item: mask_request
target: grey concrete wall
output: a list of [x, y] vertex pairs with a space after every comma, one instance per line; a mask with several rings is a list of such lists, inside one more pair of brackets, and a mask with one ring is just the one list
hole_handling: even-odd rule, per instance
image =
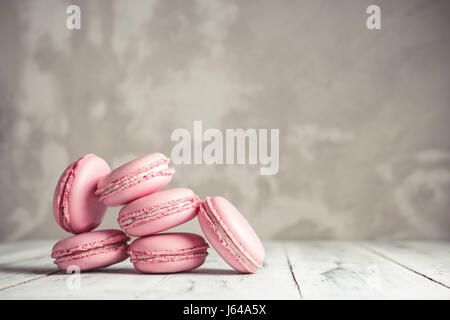
[[[0, 1], [0, 189], [0, 240], [40, 237], [66, 237], [54, 222], [51, 207], [54, 188], [60, 174], [69, 163], [85, 153], [92, 152], [102, 156], [114, 167], [137, 156], [156, 151], [170, 155], [173, 145], [169, 135], [177, 128], [193, 129], [193, 120], [202, 120], [205, 128], [280, 128], [280, 171], [274, 176], [261, 176], [256, 165], [179, 165], [171, 186], [190, 186], [203, 198], [208, 195], [224, 195], [237, 205], [263, 238], [292, 239], [330, 238], [341, 239], [450, 239], [450, 128], [450, 3], [446, 1], [349, 1], [74, 1], [82, 8], [82, 30], [66, 30], [66, 1]], [[366, 7], [373, 2], [381, 6], [382, 30], [369, 31], [366, 26]], [[108, 210], [103, 227], [115, 227], [118, 208]], [[195, 220], [177, 230], [200, 231]]]

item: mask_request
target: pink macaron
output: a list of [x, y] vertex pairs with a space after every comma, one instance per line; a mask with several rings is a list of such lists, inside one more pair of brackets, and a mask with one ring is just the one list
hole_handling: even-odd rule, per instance
[[119, 225], [128, 235], [135, 236], [144, 236], [163, 231], [176, 226], [194, 218], [197, 214], [200, 203], [199, 199], [192, 190], [185, 188], [176, 188], [153, 193], [129, 203], [120, 210], [118, 220]]
[[111, 170], [108, 164], [101, 158], [93, 154], [87, 154], [70, 165], [64, 172], [58, 182], [54, 193], [53, 208], [54, 216], [57, 222], [64, 230], [75, 234], [89, 231], [97, 227], [101, 222], [106, 210], [106, 206], [99, 202], [95, 194], [98, 182], [101, 178], [110, 173]]
[[201, 228], [209, 242], [213, 247], [226, 262], [236, 270], [243, 273], [254, 273], [257, 269], [261, 267], [265, 256], [265, 250], [259, 238], [248, 222], [238, 210], [227, 200], [221, 197], [207, 197], [205, 202], [202, 203], [199, 210], [198, 218]]
[[164, 233], [149, 236], [135, 240], [128, 248], [128, 252], [131, 261], [136, 269], [145, 273], [171, 273], [191, 270], [197, 268], [203, 264], [208, 253], [207, 252], [208, 245], [202, 237], [198, 235], [190, 233]]
[[130, 238], [121, 231], [109, 229], [83, 233], [61, 240], [54, 245], [51, 256], [54, 260], [60, 270], [66, 270], [71, 266], [77, 266], [82, 270], [88, 270], [108, 266], [127, 259], [127, 242]]
[[175, 169], [168, 167], [170, 159], [159, 153], [153, 153], [141, 157], [130, 162], [114, 170], [108, 175], [103, 178], [98, 182], [96, 194], [105, 205], [110, 206], [116, 206], [124, 204], [154, 192], [166, 186], [170, 181]]

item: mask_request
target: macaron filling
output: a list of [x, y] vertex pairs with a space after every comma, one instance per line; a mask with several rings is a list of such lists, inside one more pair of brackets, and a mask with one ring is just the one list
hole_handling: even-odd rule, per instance
[[132, 263], [160, 263], [180, 261], [205, 257], [208, 255], [207, 249], [209, 248], [209, 244], [205, 243], [204, 244], [190, 248], [182, 249], [163, 250], [157, 251], [129, 250], [128, 251], [129, 256]]
[[68, 204], [68, 200], [71, 187], [74, 178], [73, 167], [68, 177], [63, 186], [62, 199], [61, 198], [58, 206], [59, 208], [59, 218], [60, 224], [63, 228], [65, 230], [71, 232], [72, 230], [70, 226], [70, 218]]
[[55, 251], [52, 253], [51, 257], [55, 259], [54, 262], [56, 264], [67, 261], [84, 258], [94, 255], [112, 252], [119, 250], [125, 250], [128, 246], [127, 242], [130, 238], [123, 235], [119, 235], [103, 241], [98, 241], [81, 245], [67, 249], [63, 249]]
[[169, 168], [168, 164], [170, 161], [170, 159], [162, 159], [148, 166], [138, 169], [127, 175], [119, 178], [108, 183], [103, 187], [99, 188], [95, 193], [96, 195], [100, 195], [100, 200], [101, 200], [120, 190], [126, 189], [138, 184], [139, 183], [144, 180], [147, 180], [154, 177], [172, 175], [176, 171], [172, 168]]
[[166, 216], [176, 214], [190, 209], [194, 209], [199, 207], [200, 201], [197, 196], [191, 196], [175, 200], [169, 201], [163, 204], [160, 204], [130, 212], [124, 215], [118, 219], [118, 223], [122, 229], [126, 229], [130, 228], [159, 219]]
[[240, 260], [247, 268], [253, 272], [255, 272], [257, 268], [262, 267], [262, 265], [258, 263], [253, 259], [245, 253], [241, 245], [236, 241], [231, 233], [228, 229], [215, 211], [211, 202], [207, 198], [206, 202], [201, 204], [200, 209], [204, 212], [219, 234], [220, 238], [225, 242], [228, 247]]

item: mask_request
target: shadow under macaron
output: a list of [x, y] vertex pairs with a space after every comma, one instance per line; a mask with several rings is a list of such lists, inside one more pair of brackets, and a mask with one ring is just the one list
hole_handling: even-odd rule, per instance
[[[106, 267], [82, 271], [83, 274], [93, 274], [97, 273], [108, 274], [137, 275], [144, 275], [148, 276], [155, 275], [169, 275], [173, 274], [200, 275], [213, 275], [228, 276], [245, 275], [234, 270], [206, 268], [200, 268], [192, 270], [173, 273], [142, 273], [131, 266], [128, 268], [112, 268]], [[68, 275], [72, 274], [55, 268], [19, 266], [12, 266], [0, 265], [0, 272], [11, 273], [21, 273], [39, 276], [40, 275]]]

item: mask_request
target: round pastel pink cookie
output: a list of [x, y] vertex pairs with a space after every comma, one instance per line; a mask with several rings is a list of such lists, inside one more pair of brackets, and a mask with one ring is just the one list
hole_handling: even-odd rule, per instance
[[176, 188], [153, 193], [129, 203], [120, 210], [118, 220], [119, 225], [128, 235], [135, 236], [143, 236], [148, 235], [169, 229], [192, 219], [197, 215], [200, 203], [199, 199], [192, 190], [185, 188]]
[[175, 170], [169, 166], [170, 159], [159, 153], [153, 153], [141, 157], [130, 162], [112, 171], [110, 174], [99, 180], [97, 187], [96, 195], [99, 196], [101, 202], [108, 206], [116, 206], [124, 204], [154, 192], [164, 187], [170, 182]]
[[127, 259], [127, 242], [130, 238], [120, 230], [107, 229], [79, 234], [62, 240], [56, 243], [53, 247], [51, 257], [55, 259], [54, 262], [60, 270], [66, 270], [70, 267], [76, 267], [81, 270], [89, 270], [108, 266]]
[[75, 234], [90, 231], [97, 227], [101, 222], [104, 216], [106, 210], [106, 206], [99, 202], [95, 194], [98, 180], [111, 172], [109, 165], [101, 158], [93, 154], [87, 154], [70, 165], [63, 173], [58, 182], [54, 192], [53, 209], [55, 220], [64, 230]]
[[208, 253], [207, 252], [208, 245], [200, 235], [189, 233], [163, 233], [149, 236], [135, 240], [128, 248], [128, 252], [131, 261], [136, 269], [145, 273], [171, 273], [185, 271], [195, 269], [203, 264]]
[[258, 236], [243, 215], [227, 200], [221, 197], [207, 197], [205, 202], [202, 203], [198, 214], [198, 218], [201, 228], [209, 242], [213, 247], [226, 262], [236, 270], [243, 273], [254, 273], [257, 269], [261, 267], [265, 256], [265, 250]]

